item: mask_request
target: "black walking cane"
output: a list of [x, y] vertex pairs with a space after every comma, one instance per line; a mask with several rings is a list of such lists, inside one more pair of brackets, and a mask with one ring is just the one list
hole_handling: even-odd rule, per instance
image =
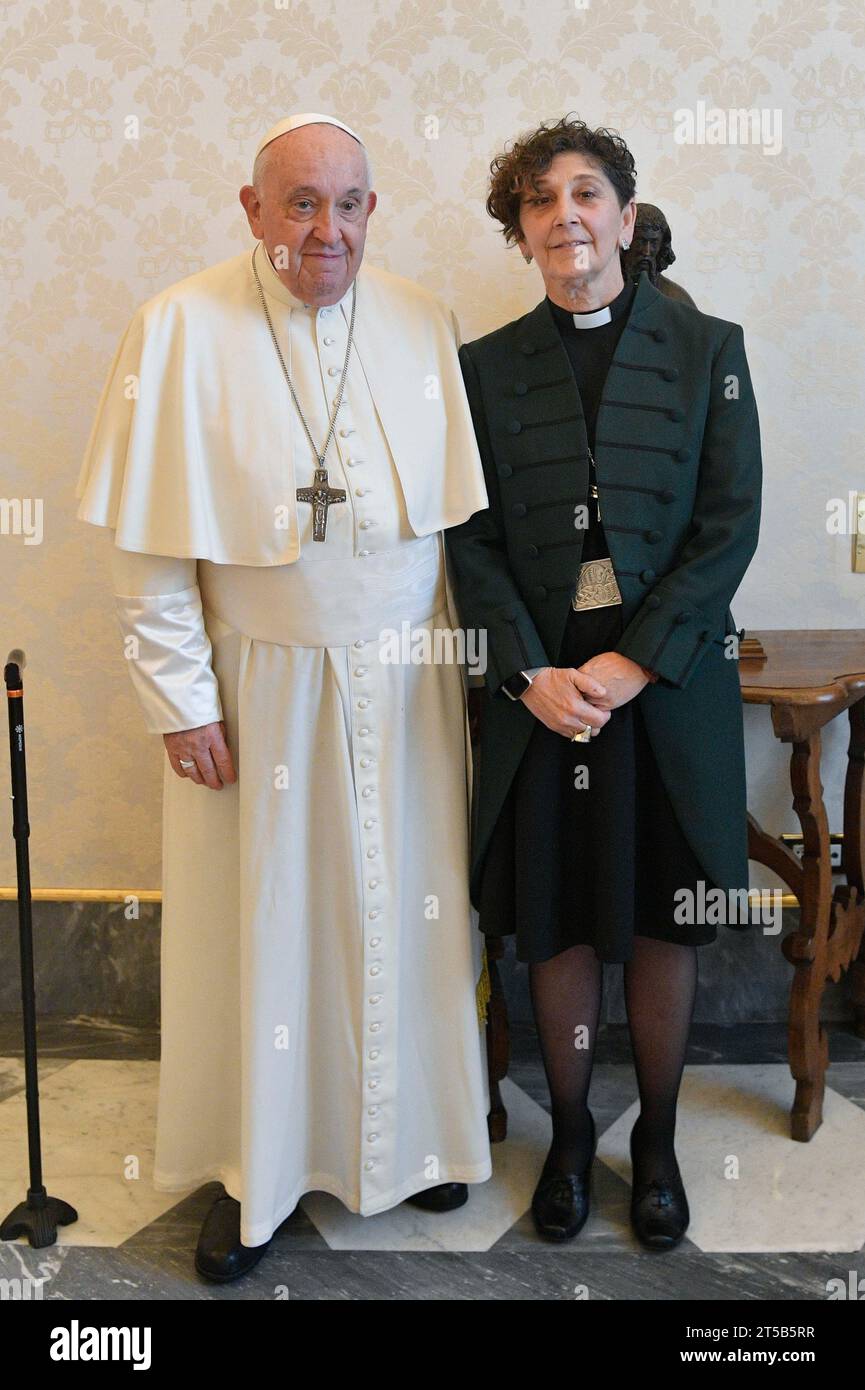
[[11, 1240], [21, 1235], [27, 1235], [31, 1247], [40, 1248], [55, 1243], [57, 1226], [70, 1224], [78, 1219], [77, 1210], [61, 1199], [47, 1195], [42, 1179], [41, 1145], [39, 1115], [38, 1077], [29, 854], [29, 830], [25, 756], [22, 670], [25, 664], [25, 655], [19, 648], [9, 653], [4, 670], [8, 701], [13, 812], [13, 832], [16, 848], [20, 961], [25, 1063], [25, 1075], [30, 1181], [26, 1200], [14, 1207], [0, 1226], [0, 1239]]

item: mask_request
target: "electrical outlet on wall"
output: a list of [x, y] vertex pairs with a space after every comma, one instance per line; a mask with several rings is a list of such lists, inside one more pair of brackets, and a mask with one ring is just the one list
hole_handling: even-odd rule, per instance
[[[833, 872], [840, 872], [842, 859], [843, 839], [843, 833], [830, 833], [830, 860]], [[804, 842], [801, 834], [786, 833], [779, 836], [785, 845], [801, 860], [804, 852]]]
[[865, 573], [865, 492], [858, 492], [856, 500], [856, 533], [853, 537], [853, 562], [852, 567], [854, 572]]

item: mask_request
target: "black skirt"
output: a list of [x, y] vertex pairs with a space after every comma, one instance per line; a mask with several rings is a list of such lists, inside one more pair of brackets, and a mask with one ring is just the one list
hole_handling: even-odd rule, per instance
[[[484, 865], [479, 906], [479, 928], [490, 936], [516, 935], [516, 959], [527, 963], [546, 960], [575, 944], [591, 944], [602, 962], [623, 962], [631, 959], [634, 934], [692, 946], [716, 940], [715, 925], [676, 923], [676, 892], [686, 888], [696, 895], [702, 879], [707, 893], [713, 888], [685, 838], [664, 787], [641, 714], [641, 694], [613, 712], [599, 734], [586, 743], [574, 743], [537, 721], [492, 835]], [[557, 665], [576, 668], [601, 652], [614, 649], [622, 631], [622, 605], [570, 612]]]

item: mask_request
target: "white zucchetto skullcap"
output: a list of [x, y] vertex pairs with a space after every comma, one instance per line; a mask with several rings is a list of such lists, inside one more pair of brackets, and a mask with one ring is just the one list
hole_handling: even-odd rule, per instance
[[303, 113], [287, 117], [276, 124], [263, 136], [255, 151], [254, 162], [264, 147], [280, 136], [293, 130], [310, 124], [319, 123], [331, 124], [343, 130], [351, 136], [365, 149], [364, 143], [358, 134], [347, 125], [337, 119], [327, 115], [314, 113]]

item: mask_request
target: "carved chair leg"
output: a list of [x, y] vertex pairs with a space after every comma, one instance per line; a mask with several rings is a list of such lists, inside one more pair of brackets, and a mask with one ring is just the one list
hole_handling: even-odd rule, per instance
[[[850, 734], [844, 800], [844, 827], [843, 870], [847, 884], [854, 890], [860, 916], [865, 914], [863, 900], [865, 864], [865, 698], [858, 701], [849, 708]], [[865, 931], [863, 933], [857, 959], [850, 965], [848, 977], [851, 998], [854, 1010], [854, 1030], [859, 1037], [865, 1038]]]
[[500, 1083], [507, 1075], [509, 1063], [509, 1024], [506, 1001], [498, 969], [498, 961], [504, 956], [504, 943], [502, 939], [488, 936], [486, 940], [487, 958], [490, 980], [491, 992], [487, 1015], [487, 1056], [490, 1097], [490, 1110], [488, 1116], [488, 1132], [491, 1143], [503, 1142], [507, 1134], [507, 1112], [500, 1095]]
[[794, 743], [791, 759], [792, 801], [802, 829], [804, 843], [802, 887], [799, 928], [783, 941], [784, 954], [796, 969], [791, 989], [789, 1019], [789, 1055], [791, 1071], [798, 1085], [791, 1114], [791, 1137], [807, 1143], [821, 1124], [826, 1068], [828, 1064], [828, 1036], [820, 1023], [820, 1008], [828, 972], [828, 946], [832, 894], [829, 831], [820, 774], [821, 740], [819, 730]]
[[791, 989], [789, 1020], [789, 1061], [791, 1072], [797, 1084], [794, 1102], [791, 1112], [791, 1138], [808, 1143], [822, 1122], [825, 1075], [828, 1064], [828, 1035], [822, 1025], [819, 1015], [825, 980], [816, 962], [809, 961], [807, 946], [804, 955], [797, 953], [805, 943], [797, 931], [785, 941], [785, 953], [796, 969]]

